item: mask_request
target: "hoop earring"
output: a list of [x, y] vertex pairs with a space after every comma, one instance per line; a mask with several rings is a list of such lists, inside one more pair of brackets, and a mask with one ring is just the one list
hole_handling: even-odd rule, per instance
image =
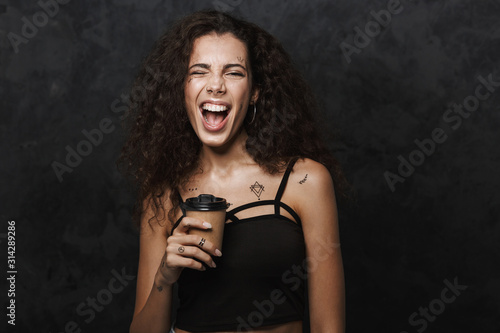
[[253, 115], [252, 120], [248, 123], [251, 124], [252, 124], [255, 119], [256, 111], [256, 104], [254, 104], [253, 107]]

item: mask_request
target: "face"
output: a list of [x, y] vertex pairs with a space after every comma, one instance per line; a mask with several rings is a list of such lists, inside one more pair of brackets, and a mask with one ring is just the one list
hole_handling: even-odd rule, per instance
[[249, 104], [257, 99], [257, 94], [252, 92], [250, 65], [245, 44], [231, 34], [221, 35], [211, 34], [199, 38], [195, 40], [190, 58], [185, 88], [185, 99], [186, 107], [191, 124], [203, 144], [212, 147], [222, 147], [228, 144], [243, 133], [242, 125], [246, 115]]

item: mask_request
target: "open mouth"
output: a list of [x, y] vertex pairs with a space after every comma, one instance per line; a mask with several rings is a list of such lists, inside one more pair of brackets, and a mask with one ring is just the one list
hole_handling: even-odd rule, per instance
[[230, 107], [228, 105], [207, 103], [203, 103], [200, 108], [204, 122], [205, 127], [209, 130], [218, 130], [222, 128], [226, 123], [227, 117], [230, 111]]

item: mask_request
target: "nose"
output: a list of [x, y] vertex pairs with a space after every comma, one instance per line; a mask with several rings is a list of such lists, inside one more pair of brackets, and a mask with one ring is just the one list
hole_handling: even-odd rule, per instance
[[213, 75], [209, 80], [206, 86], [206, 88], [207, 92], [215, 95], [219, 95], [224, 93], [226, 88], [225, 87], [224, 78], [220, 75]]

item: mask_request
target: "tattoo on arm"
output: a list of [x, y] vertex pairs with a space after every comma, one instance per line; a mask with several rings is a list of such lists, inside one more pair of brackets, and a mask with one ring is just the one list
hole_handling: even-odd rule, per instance
[[308, 174], [306, 174], [304, 178], [304, 180], [303, 178], [300, 182], [299, 180], [299, 184], [302, 184], [306, 182]]
[[163, 289], [163, 287], [161, 286], [157, 286], [157, 289], [160, 293]]
[[262, 193], [264, 190], [264, 186], [260, 184], [256, 181], [253, 185], [250, 186], [251, 191], [257, 196], [258, 200], [260, 200], [260, 197]]

